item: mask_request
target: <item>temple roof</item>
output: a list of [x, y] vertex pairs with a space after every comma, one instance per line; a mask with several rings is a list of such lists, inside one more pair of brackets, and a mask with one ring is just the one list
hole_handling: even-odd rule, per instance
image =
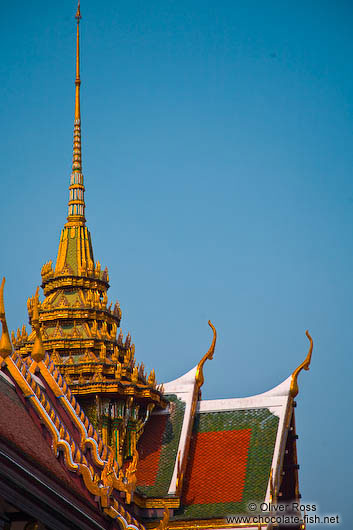
[[[143, 526], [134, 519], [126, 509], [124, 498], [131, 502], [131, 487], [129, 490], [129, 480], [122, 479], [117, 462], [113, 459], [113, 450], [105, 445], [70, 391], [61, 375], [47, 356], [38, 363], [30, 358], [24, 360], [17, 354], [5, 357], [5, 365], [0, 372], [0, 389], [2, 408], [0, 419], [0, 439], [10, 451], [14, 450], [20, 459], [25, 459], [34, 474], [38, 469], [49, 479], [55, 481], [56, 487], [63, 488], [67, 495], [85, 503], [89, 512], [93, 511], [97, 517], [117, 522], [110, 528], [132, 527], [139, 530], [143, 530]], [[125, 472], [125, 477], [129, 477], [130, 466]]]
[[[312, 349], [312, 342], [309, 353], [304, 362], [283, 382], [267, 392], [243, 398], [200, 400], [197, 392], [196, 367], [183, 376], [164, 385], [166, 396], [171, 402], [168, 410], [153, 413], [138, 446], [140, 458], [137, 474], [138, 492], [150, 498], [161, 497], [167, 501], [176, 495], [180, 500], [170, 521], [172, 526], [178, 527], [178, 521], [217, 519], [223, 520], [229, 515], [246, 513], [248, 502], [265, 502], [274, 501], [280, 491], [283, 475], [283, 466], [289, 434], [293, 435], [295, 385], [299, 371], [310, 358]], [[293, 494], [298, 490], [297, 473], [293, 479]]]
[[[34, 417], [30, 414], [17, 392], [15, 383], [0, 370], [0, 390], [2, 410], [0, 417], [0, 440], [11, 448], [34, 466], [64, 487], [71, 489], [94, 505], [93, 499], [86, 495], [85, 489], [79, 484], [73, 481], [65, 467], [61, 465], [43, 436], [40, 429], [40, 424], [36, 422]], [[16, 417], [16, 421], [12, 420]]]
[[137, 491], [140, 493], [149, 497], [163, 497], [167, 496], [172, 480], [175, 464], [177, 460], [178, 450], [186, 408], [185, 403], [175, 395], [167, 395], [166, 397], [170, 402], [168, 411], [163, 411], [153, 414], [146, 426], [141, 438], [141, 442], [138, 444], [139, 462], [137, 476]]
[[292, 402], [290, 394], [291, 376], [285, 382], [268, 392], [247, 398], [216, 400], [207, 400], [199, 402], [193, 428], [187, 468], [182, 493], [182, 509], [174, 515], [183, 519], [196, 518], [221, 517], [236, 513], [246, 513], [249, 501], [265, 502], [269, 500], [271, 493], [270, 479], [272, 470], [273, 481], [280, 477], [288, 428], [287, 416], [292, 414]]
[[37, 478], [37, 469], [41, 470], [49, 480], [54, 479], [59, 487], [63, 486], [71, 495], [85, 501], [97, 516], [108, 519], [110, 528], [132, 527], [138, 530], [143, 530], [143, 526], [126, 510], [125, 505], [131, 503], [136, 481], [135, 476], [138, 456], [137, 452], [125, 469], [115, 460], [113, 449], [105, 444], [72, 393], [63, 377], [44, 350], [39, 323], [38, 304], [38, 290], [34, 300], [32, 322], [35, 338], [31, 354], [24, 359], [18, 354], [13, 352], [6, 321], [3, 293], [5, 278], [0, 285], [0, 319], [2, 326], [0, 341], [0, 388], [2, 411], [0, 418], [0, 439], [4, 444], [5, 449], [2, 454], [10, 461], [13, 449], [17, 454], [13, 464], [20, 466], [18, 459], [24, 459], [34, 466], [33, 476]]

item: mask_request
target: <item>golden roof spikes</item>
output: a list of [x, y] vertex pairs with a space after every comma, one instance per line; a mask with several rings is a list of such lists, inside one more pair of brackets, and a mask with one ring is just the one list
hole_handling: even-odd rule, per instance
[[68, 225], [77, 226], [85, 224], [85, 210], [84, 193], [85, 189], [83, 184], [82, 165], [81, 134], [80, 92], [80, 87], [81, 83], [80, 76], [80, 63], [79, 46], [80, 42], [79, 29], [79, 25], [81, 17], [80, 8], [80, 1], [78, 1], [77, 11], [75, 17], [77, 22], [76, 39], [76, 67], [75, 90], [75, 115], [74, 128], [73, 151], [73, 158], [72, 171], [69, 189], [68, 218]]
[[6, 318], [5, 314], [4, 299], [3, 294], [5, 282], [5, 277], [4, 277], [1, 284], [0, 289], [0, 320], [2, 324], [2, 332], [0, 340], [0, 356], [4, 359], [9, 356], [12, 352], [12, 347], [7, 326]]
[[45, 355], [40, 328], [39, 317], [39, 311], [38, 307], [39, 303], [39, 288], [38, 286], [34, 298], [33, 307], [32, 320], [31, 318], [32, 327], [36, 334], [34, 343], [31, 355], [34, 361], [39, 362], [44, 359]]

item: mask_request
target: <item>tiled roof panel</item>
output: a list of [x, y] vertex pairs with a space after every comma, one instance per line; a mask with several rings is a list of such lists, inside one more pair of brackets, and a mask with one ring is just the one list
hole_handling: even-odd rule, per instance
[[[192, 470], [197, 471], [188, 475], [188, 486], [185, 491], [185, 505], [204, 504], [224, 502], [240, 502], [242, 498], [246, 473], [246, 469], [251, 433], [251, 428], [231, 431], [200, 432], [195, 434], [190, 451], [190, 459], [193, 463]], [[228, 480], [224, 481], [224, 468], [225, 462], [228, 469], [237, 473]], [[213, 488], [213, 484], [223, 484], [223, 488]]]
[[139, 446], [139, 463], [137, 471], [137, 484], [140, 486], [154, 486], [156, 481], [162, 447], [163, 436], [166, 428], [166, 424], [169, 418], [166, 414], [152, 416], [146, 426], [142, 442]]
[[168, 395], [167, 398], [170, 402], [170, 414], [166, 415], [153, 415], [147, 424], [139, 442], [138, 448], [140, 459], [137, 471], [137, 490], [141, 493], [149, 497], [163, 497], [167, 496], [177, 456], [177, 452], [185, 410], [185, 403], [179, 399], [174, 395]]
[[221, 517], [237, 513], [245, 513], [248, 501], [263, 501], [265, 497], [272, 461], [279, 421], [278, 417], [265, 408], [201, 413], [196, 415], [182, 497], [182, 508], [174, 515], [178, 519], [204, 518]]
[[[5, 444], [9, 446], [25, 459], [64, 487], [77, 493], [84, 497], [94, 504], [91, 500], [85, 493], [85, 489], [78, 486], [77, 482], [69, 474], [60, 463], [53, 453], [49, 445], [46, 441], [39, 427], [35, 423], [13, 387], [0, 376], [0, 392], [1, 402], [0, 425], [0, 438]], [[17, 421], [13, 421], [15, 417]]]

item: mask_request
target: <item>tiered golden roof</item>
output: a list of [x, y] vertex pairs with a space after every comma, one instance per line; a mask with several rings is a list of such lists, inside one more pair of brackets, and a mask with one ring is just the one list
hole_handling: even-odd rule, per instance
[[[36, 313], [38, 305], [40, 329], [44, 347], [67, 380], [73, 393], [77, 396], [93, 424], [101, 434], [104, 442], [114, 447], [115, 455], [118, 460], [134, 457], [137, 441], [154, 406], [165, 406], [166, 402], [162, 396], [163, 389], [157, 386], [154, 370], [147, 376], [143, 364], [137, 365], [135, 359], [135, 347], [129, 333], [124, 340], [121, 329], [118, 335], [122, 314], [119, 302], [108, 304], [109, 277], [107, 267], [103, 271], [98, 260], [95, 264], [90, 233], [86, 226], [83, 176], [82, 171], [81, 138], [79, 38], [80, 9], [79, 5], [76, 13], [77, 27], [74, 136], [72, 173], [70, 179], [67, 223], [62, 230], [56, 263], [54, 269], [50, 260], [41, 270], [44, 300], [41, 304], [36, 296], [27, 301], [30, 322], [33, 327], [38, 327]], [[24, 326], [16, 334], [12, 331], [12, 341], [17, 352], [27, 357], [32, 350], [36, 335], [35, 329], [28, 335]]]

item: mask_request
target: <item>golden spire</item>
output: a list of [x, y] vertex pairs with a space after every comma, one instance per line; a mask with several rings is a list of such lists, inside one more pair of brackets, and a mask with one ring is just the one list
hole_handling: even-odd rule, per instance
[[85, 189], [83, 184], [82, 165], [81, 140], [81, 124], [80, 101], [80, 87], [81, 83], [80, 76], [80, 67], [79, 46], [80, 42], [79, 33], [79, 25], [81, 17], [80, 8], [80, 0], [78, 0], [78, 5], [75, 17], [77, 22], [76, 43], [76, 67], [75, 90], [75, 115], [74, 128], [73, 151], [73, 158], [72, 171], [69, 189], [69, 195], [68, 224], [72, 226], [79, 226], [85, 224], [85, 210], [84, 193]]

